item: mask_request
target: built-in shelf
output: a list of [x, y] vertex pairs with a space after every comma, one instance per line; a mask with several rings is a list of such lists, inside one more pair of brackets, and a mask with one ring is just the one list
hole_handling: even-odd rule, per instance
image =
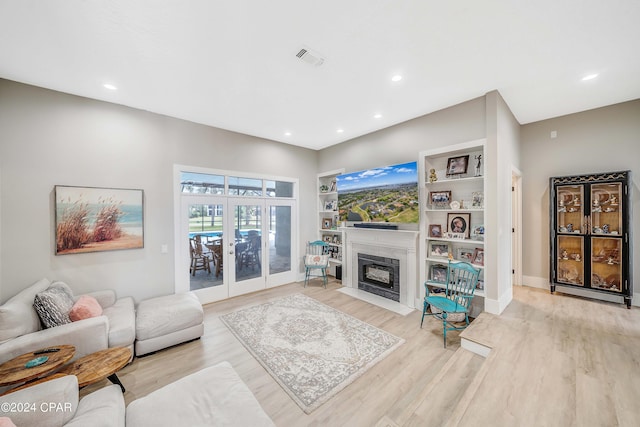
[[[446, 288], [445, 284], [437, 282], [427, 281], [426, 283], [427, 285], [432, 287], [444, 289]], [[477, 296], [479, 296], [484, 297], [485, 295], [484, 291], [485, 290], [476, 288], [475, 292], [473, 293]]]

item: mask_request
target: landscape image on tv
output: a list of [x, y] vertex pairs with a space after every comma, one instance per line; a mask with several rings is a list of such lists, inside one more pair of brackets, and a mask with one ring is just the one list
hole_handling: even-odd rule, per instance
[[337, 182], [339, 217], [340, 221], [368, 222], [419, 223], [419, 207], [417, 161], [406, 163], [345, 174], [337, 176]]

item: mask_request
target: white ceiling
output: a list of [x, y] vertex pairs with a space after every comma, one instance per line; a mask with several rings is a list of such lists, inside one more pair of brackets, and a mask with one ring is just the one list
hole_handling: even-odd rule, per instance
[[[408, 0], [237, 0], [225, 1], [203, 0], [0, 0], [0, 77], [69, 93], [115, 103], [316, 150], [498, 90], [522, 124], [629, 100], [640, 98], [640, 0], [462, 0], [458, 1]], [[323, 66], [312, 66], [295, 57], [303, 46], [325, 57]], [[110, 91], [101, 86], [107, 82], [117, 85], [118, 91]], [[581, 77], [598, 72], [598, 78], [584, 82]], [[390, 81], [395, 73], [404, 76], [400, 83]]]

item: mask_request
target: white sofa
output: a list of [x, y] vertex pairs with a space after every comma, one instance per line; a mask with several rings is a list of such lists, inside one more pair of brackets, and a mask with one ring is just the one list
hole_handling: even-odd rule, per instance
[[76, 349], [75, 359], [106, 348], [120, 346], [129, 348], [133, 352], [133, 345], [135, 338], [135, 311], [134, 302], [131, 297], [117, 298], [115, 292], [111, 290], [100, 291], [87, 294], [94, 297], [102, 307], [103, 315], [65, 324], [42, 330], [40, 319], [33, 305], [35, 296], [49, 287], [52, 283], [46, 279], [41, 279], [5, 302], [0, 308], [0, 364], [24, 353], [47, 347], [64, 344], [74, 345]]
[[[223, 362], [182, 378], [130, 403], [126, 410], [124, 398], [118, 385], [110, 385], [79, 399], [77, 377], [68, 376], [46, 382], [0, 397], [0, 407], [6, 409], [0, 415], [9, 417], [16, 426], [51, 427], [103, 427], [119, 426], [140, 427], [210, 426], [273, 427], [273, 422], [263, 410], [251, 392], [228, 362]], [[25, 411], [25, 405], [31, 410]]]

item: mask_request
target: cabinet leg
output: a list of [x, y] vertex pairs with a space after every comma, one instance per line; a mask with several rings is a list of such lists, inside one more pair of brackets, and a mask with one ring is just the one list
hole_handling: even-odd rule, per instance
[[550, 292], [553, 294], [555, 291], [556, 286], [552, 284], [550, 287]]
[[631, 298], [629, 297], [625, 297], [624, 299], [628, 309], [632, 308], [631, 307]]

